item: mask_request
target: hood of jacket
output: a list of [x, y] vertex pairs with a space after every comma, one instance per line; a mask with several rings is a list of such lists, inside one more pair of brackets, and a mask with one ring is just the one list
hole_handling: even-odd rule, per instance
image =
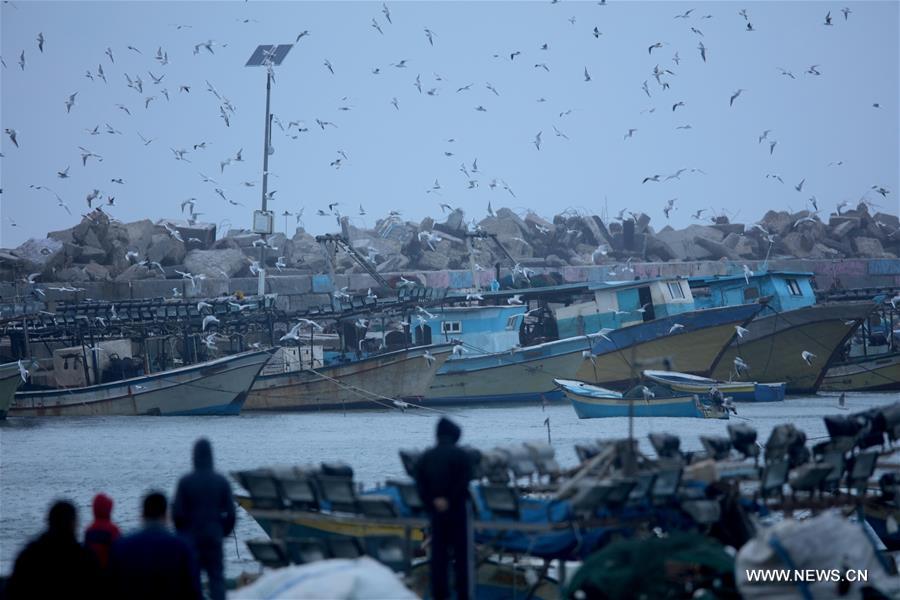
[[113, 506], [113, 500], [107, 495], [102, 493], [98, 493], [93, 500], [92, 506], [95, 519], [102, 520], [108, 520], [110, 519]]
[[193, 461], [195, 470], [211, 470], [213, 467], [213, 457], [211, 443], [205, 438], [200, 438], [195, 444], [193, 451]]

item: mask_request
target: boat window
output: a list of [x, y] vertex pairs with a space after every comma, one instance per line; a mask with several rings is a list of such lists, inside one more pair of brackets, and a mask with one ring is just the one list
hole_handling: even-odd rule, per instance
[[446, 334], [459, 333], [461, 332], [461, 321], [442, 321], [441, 326], [441, 331]]
[[668, 282], [668, 287], [670, 294], [673, 299], [681, 299], [686, 298], [680, 282]]
[[759, 289], [754, 286], [752, 287], [748, 287], [744, 288], [743, 293], [745, 300], [754, 300], [759, 298]]
[[508, 318], [506, 324], [506, 330], [515, 330], [517, 323], [519, 315], [513, 315]]
[[791, 296], [803, 296], [802, 291], [796, 279], [786, 279], [785, 281]]

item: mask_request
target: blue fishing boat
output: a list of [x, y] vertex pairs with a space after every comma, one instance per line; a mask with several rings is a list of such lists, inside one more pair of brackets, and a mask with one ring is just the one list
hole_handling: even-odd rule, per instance
[[[576, 284], [481, 294], [485, 302], [517, 302], [517, 307], [477, 306], [465, 310], [437, 309], [415, 329], [416, 343], [430, 343], [438, 331], [447, 340], [462, 340], [461, 349], [442, 366], [426, 394], [427, 404], [454, 404], [506, 402], [528, 402], [563, 399], [554, 379], [577, 379], [596, 384], [625, 387], [632, 383], [633, 361], [665, 362], [683, 372], [706, 374], [736, 333], [736, 327], [746, 325], [762, 307], [757, 303], [697, 310], [686, 282], [678, 279], [657, 279], [640, 281]], [[503, 343], [488, 344], [490, 330], [503, 337]], [[484, 341], [471, 342], [473, 334], [481, 336]], [[517, 335], [520, 344], [510, 345]]]
[[646, 379], [667, 387], [675, 392], [708, 396], [713, 387], [726, 396], [737, 402], [771, 402], [784, 400], [786, 383], [727, 382], [685, 373], [668, 371], [646, 370], [642, 372]]
[[714, 364], [710, 377], [718, 380], [741, 381], [785, 381], [787, 393], [813, 393], [819, 388], [829, 367], [850, 335], [876, 306], [874, 300], [817, 303], [812, 284], [813, 273], [759, 270], [755, 272], [749, 270], [745, 273], [725, 276], [694, 278], [689, 280], [693, 295], [698, 306], [732, 306], [763, 298], [767, 299], [765, 307], [756, 317], [731, 343]]
[[717, 405], [711, 401], [704, 401], [698, 396], [672, 393], [667, 395], [664, 389], [656, 387], [652, 390], [643, 386], [634, 388], [625, 394], [579, 381], [565, 380], [556, 380], [556, 382], [570, 400], [577, 415], [580, 419], [618, 417], [682, 417], [728, 419], [728, 410], [722, 405]]

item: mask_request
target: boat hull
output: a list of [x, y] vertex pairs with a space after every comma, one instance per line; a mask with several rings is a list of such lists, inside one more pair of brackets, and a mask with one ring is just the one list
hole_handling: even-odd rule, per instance
[[[706, 376], [736, 334], [735, 326], [744, 325], [761, 309], [761, 305], [747, 305], [707, 309], [684, 313], [615, 331], [608, 335], [612, 341], [601, 340], [594, 350], [595, 358], [583, 362], [574, 379], [612, 388], [624, 388], [635, 383], [635, 374], [639, 369], [638, 365], [654, 365], [669, 360], [667, 368], [694, 375]], [[670, 335], [669, 331], [676, 322], [684, 328]]]
[[79, 388], [61, 390], [17, 392], [9, 414], [13, 416], [123, 416], [146, 415], [178, 416], [191, 415], [235, 415], [239, 413], [252, 383], [270, 356], [267, 351], [243, 353], [168, 371], [111, 383]]
[[[538, 402], [564, 399], [553, 379], [575, 379], [613, 387], [625, 387], [631, 383], [636, 372], [631, 366], [634, 358], [645, 361], [669, 357], [685, 371], [705, 374], [735, 334], [735, 325], [745, 324], [760, 310], [760, 305], [744, 305], [694, 311], [621, 328], [608, 333], [605, 338], [596, 334], [553, 342], [506, 352], [448, 361], [429, 388], [426, 402], [430, 404], [452, 404], [514, 402]], [[675, 322], [683, 326], [676, 334], [668, 334]]]
[[[780, 313], [767, 308], [747, 327], [748, 333], [732, 342], [713, 368], [711, 377], [723, 380], [785, 381], [787, 393], [814, 393], [818, 390], [829, 363], [860, 321], [875, 307], [875, 303], [866, 301], [815, 305]], [[739, 356], [749, 366], [749, 370], [741, 374], [734, 373], [734, 359]], [[802, 357], [804, 350], [817, 355], [810, 366]]]
[[684, 377], [679, 378], [677, 373], [672, 377], [668, 377], [664, 373], [648, 372], [644, 371], [644, 375], [650, 380], [665, 386], [675, 392], [708, 396], [712, 386], [716, 386], [723, 396], [729, 397], [736, 402], [772, 402], [784, 400], [786, 387], [785, 383], [729, 382], [719, 381], [708, 379], [693, 381]]
[[22, 382], [22, 380], [17, 363], [9, 363], [4, 365], [0, 365], [0, 420], [5, 418], [13, 401], [16, 391]]
[[880, 356], [863, 357], [864, 359], [836, 365], [829, 368], [824, 377], [820, 389], [826, 391], [891, 391], [900, 390], [900, 351]]
[[[418, 402], [423, 398], [437, 371], [450, 356], [451, 346], [418, 347], [382, 354], [347, 364], [326, 366], [315, 370], [305, 370], [259, 376], [254, 383], [244, 408], [251, 411], [306, 411], [357, 408], [393, 407], [390, 403], [392, 399], [406, 400]], [[424, 357], [428, 350], [435, 359], [429, 362]]]

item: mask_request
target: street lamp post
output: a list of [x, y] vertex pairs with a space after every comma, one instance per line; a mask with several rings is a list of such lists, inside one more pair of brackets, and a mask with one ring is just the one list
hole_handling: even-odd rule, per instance
[[266, 252], [267, 236], [272, 234], [274, 229], [274, 216], [267, 208], [268, 194], [267, 185], [268, 171], [268, 157], [272, 151], [271, 140], [271, 130], [272, 116], [270, 110], [271, 90], [273, 67], [280, 65], [292, 47], [292, 43], [280, 45], [261, 45], [257, 47], [247, 62], [245, 66], [265, 66], [267, 71], [266, 82], [266, 94], [262, 186], [261, 209], [253, 214], [253, 232], [261, 235], [264, 242], [260, 249], [258, 289], [258, 296], [265, 295]]

